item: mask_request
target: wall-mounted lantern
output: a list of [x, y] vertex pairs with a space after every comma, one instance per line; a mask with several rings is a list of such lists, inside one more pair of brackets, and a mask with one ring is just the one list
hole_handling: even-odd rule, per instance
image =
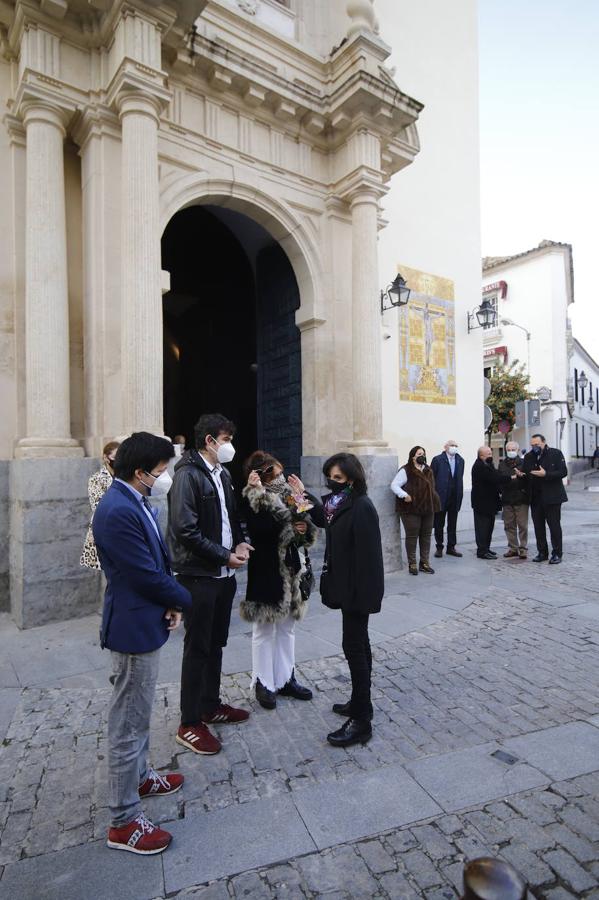
[[[479, 328], [489, 328], [494, 327], [497, 323], [497, 310], [488, 299], [483, 299], [479, 307], [471, 313], [467, 312], [468, 333]], [[476, 318], [478, 325], [472, 324]]]
[[[399, 308], [406, 305], [408, 302], [411, 291], [407, 286], [405, 280], [399, 272], [393, 281], [384, 292], [382, 289], [380, 293], [381, 311], [381, 315], [385, 311], [395, 308]], [[390, 303], [387, 307], [385, 304], [386, 300]]]

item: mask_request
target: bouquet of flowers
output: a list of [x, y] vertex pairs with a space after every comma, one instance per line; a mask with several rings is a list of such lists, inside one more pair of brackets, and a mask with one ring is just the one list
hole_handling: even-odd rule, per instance
[[[286, 491], [282, 499], [292, 515], [292, 523], [305, 521], [307, 516], [313, 505], [304, 493], [294, 493], [292, 490]], [[301, 546], [305, 541], [305, 536], [298, 533], [296, 536], [296, 543]]]

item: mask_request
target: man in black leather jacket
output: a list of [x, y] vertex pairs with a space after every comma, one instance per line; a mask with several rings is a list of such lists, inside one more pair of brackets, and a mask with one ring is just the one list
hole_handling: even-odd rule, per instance
[[238, 723], [248, 718], [249, 712], [223, 704], [220, 698], [222, 651], [227, 642], [232, 605], [236, 589], [235, 570], [246, 563], [251, 547], [245, 541], [239, 520], [230, 476], [223, 464], [233, 459], [234, 451], [231, 441], [235, 431], [234, 424], [220, 414], [209, 414], [201, 417], [195, 427], [196, 450], [186, 451], [176, 466], [173, 483], [168, 498], [169, 506], [168, 542], [177, 579], [192, 594], [192, 609], [184, 616], [185, 630], [181, 685], [181, 722], [176, 738], [178, 743], [199, 754], [208, 755], [219, 752], [221, 744], [206, 726], [211, 723]]
[[529, 489], [531, 505], [531, 514], [533, 521], [538, 552], [534, 562], [545, 562], [549, 557], [546, 529], [546, 523], [549, 527], [552, 546], [551, 564], [560, 564], [562, 556], [561, 504], [568, 499], [562, 480], [567, 476], [567, 467], [562, 451], [548, 446], [543, 435], [535, 434], [531, 439], [532, 450], [525, 455], [522, 468], [526, 476]]

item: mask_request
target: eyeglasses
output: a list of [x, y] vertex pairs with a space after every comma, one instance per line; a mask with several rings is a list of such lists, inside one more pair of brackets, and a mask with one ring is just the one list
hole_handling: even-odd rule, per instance
[[258, 474], [262, 475], [266, 475], [274, 471], [275, 466], [271, 464], [271, 465], [268, 466], [262, 469], [257, 469]]

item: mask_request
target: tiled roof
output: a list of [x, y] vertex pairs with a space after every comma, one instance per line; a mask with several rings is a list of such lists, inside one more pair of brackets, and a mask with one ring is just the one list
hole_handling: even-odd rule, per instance
[[549, 247], [562, 247], [566, 248], [571, 252], [572, 248], [570, 244], [548, 240], [542, 240], [537, 247], [513, 255], [501, 256], [492, 256], [484, 257], [482, 261], [482, 268], [483, 272], [503, 264], [535, 253]]

